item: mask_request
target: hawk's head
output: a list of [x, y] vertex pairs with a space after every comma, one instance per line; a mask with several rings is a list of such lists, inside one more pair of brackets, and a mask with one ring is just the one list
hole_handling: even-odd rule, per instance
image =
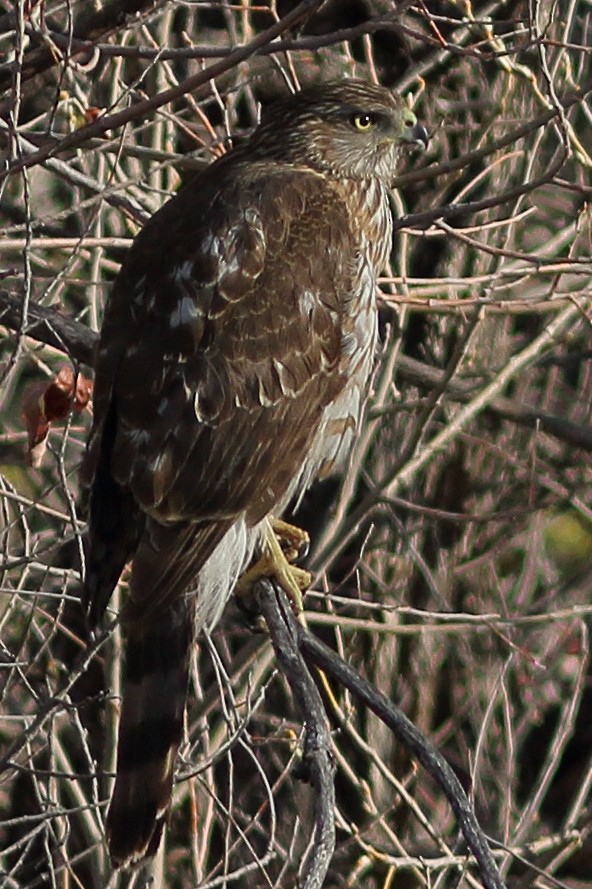
[[262, 122], [249, 141], [255, 154], [307, 165], [336, 176], [351, 178], [377, 177], [387, 182], [393, 177], [400, 147], [404, 144], [427, 145], [428, 136], [424, 127], [418, 124], [416, 116], [399, 96], [384, 87], [358, 80], [346, 80], [317, 85], [277, 101], [264, 114]]

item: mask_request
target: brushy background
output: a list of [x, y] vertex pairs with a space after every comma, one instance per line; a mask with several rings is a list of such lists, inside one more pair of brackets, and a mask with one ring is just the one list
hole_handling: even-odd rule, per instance
[[[35, 303], [97, 331], [111, 282], [139, 226], [199, 167], [255, 126], [259, 107], [293, 85], [352, 75], [378, 81], [406, 95], [432, 136], [429, 151], [406, 155], [392, 202], [400, 221], [389, 274], [381, 281], [381, 351], [365, 422], [346, 474], [313, 488], [295, 519], [311, 530], [314, 586], [306, 601], [309, 626], [394, 700], [446, 756], [470, 793], [510, 888], [592, 887], [592, 695], [589, 634], [592, 542], [590, 401], [592, 390], [591, 286], [592, 8], [588, 0], [494, 0], [487, 2], [349, 0], [309, 3], [309, 13], [272, 42], [264, 33], [294, 11], [293, 0], [210, 2], [175, 0], [0, 0], [0, 232], [0, 544], [0, 887], [286, 887], [294, 885], [308, 834], [311, 790], [296, 777], [303, 728], [265, 635], [252, 632], [232, 602], [214, 636], [195, 645], [190, 706], [168, 838], [151, 874], [112, 875], [103, 846], [104, 820], [114, 766], [112, 750], [121, 679], [121, 636], [116, 628], [90, 650], [78, 604], [77, 555], [83, 522], [77, 476], [92, 408], [87, 389], [72, 405], [72, 370], [93, 377], [67, 353], [26, 336]], [[337, 766], [337, 847], [326, 887], [379, 889], [451, 886], [463, 849], [450, 808], [435, 785], [375, 719], [336, 686], [325, 690]], [[459, 878], [467, 888], [481, 885], [469, 860]], [[65, 393], [65, 409], [52, 407], [55, 394]]]

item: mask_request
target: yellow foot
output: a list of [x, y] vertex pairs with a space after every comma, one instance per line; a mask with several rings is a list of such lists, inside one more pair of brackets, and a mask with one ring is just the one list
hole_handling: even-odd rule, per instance
[[282, 520], [273, 517], [269, 519], [271, 527], [276, 537], [279, 541], [287, 561], [291, 563], [306, 555], [308, 551], [310, 542], [310, 538], [307, 531]]
[[[310, 585], [312, 579], [310, 573], [290, 563], [291, 559], [298, 557], [299, 547], [295, 546], [297, 539], [305, 543], [309, 536], [296, 527], [274, 520], [265, 520], [263, 536], [263, 553], [260, 559], [239, 577], [235, 592], [240, 596], [248, 596], [252, 594], [252, 587], [257, 580], [266, 577], [275, 579], [280, 586], [286, 593], [296, 613], [300, 613], [303, 607], [302, 594]], [[284, 551], [278, 537], [284, 542], [288, 542], [288, 552]], [[277, 524], [282, 527], [276, 532]]]

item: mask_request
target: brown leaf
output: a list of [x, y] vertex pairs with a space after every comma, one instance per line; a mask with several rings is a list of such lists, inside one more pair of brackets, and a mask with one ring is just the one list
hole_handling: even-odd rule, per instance
[[27, 464], [39, 468], [46, 449], [48, 435], [51, 423], [68, 418], [71, 410], [80, 412], [88, 406], [92, 396], [93, 383], [81, 374], [76, 374], [70, 365], [62, 367], [51, 382], [34, 383], [27, 387], [23, 400], [23, 416], [28, 431]]
[[90, 123], [97, 119], [102, 112], [102, 109], [94, 106], [88, 106], [84, 111], [84, 117], [86, 122]]

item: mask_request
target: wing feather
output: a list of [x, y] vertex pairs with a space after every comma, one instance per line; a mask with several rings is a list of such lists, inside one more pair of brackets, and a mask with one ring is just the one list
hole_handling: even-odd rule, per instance
[[[245, 514], [250, 525], [258, 522], [282, 500], [298, 476], [326, 406], [338, 396], [346, 381], [339, 369], [341, 346], [340, 294], [349, 293], [355, 271], [355, 245], [341, 197], [330, 181], [308, 170], [277, 164], [219, 164], [217, 177], [201, 176], [156, 214], [136, 240], [114, 288], [106, 313], [98, 359], [95, 417], [86, 473], [90, 475], [102, 449], [102, 424], [108, 412], [116, 425], [110, 446], [110, 468], [117, 486], [137, 503], [139, 511], [162, 523], [178, 523], [181, 539], [173, 549], [178, 565], [157, 572], [158, 577], [140, 592], [143, 598], [159, 597], [158, 586], [173, 583], [165, 598], [179, 596], [190, 572], [197, 573], [220, 536], [207, 526], [227, 527], [234, 517]], [[317, 247], [323, 243], [332, 244], [325, 255]], [[139, 555], [152, 545], [140, 542]], [[100, 501], [101, 491], [95, 487], [93, 498]], [[187, 528], [194, 527], [195, 546]]]

